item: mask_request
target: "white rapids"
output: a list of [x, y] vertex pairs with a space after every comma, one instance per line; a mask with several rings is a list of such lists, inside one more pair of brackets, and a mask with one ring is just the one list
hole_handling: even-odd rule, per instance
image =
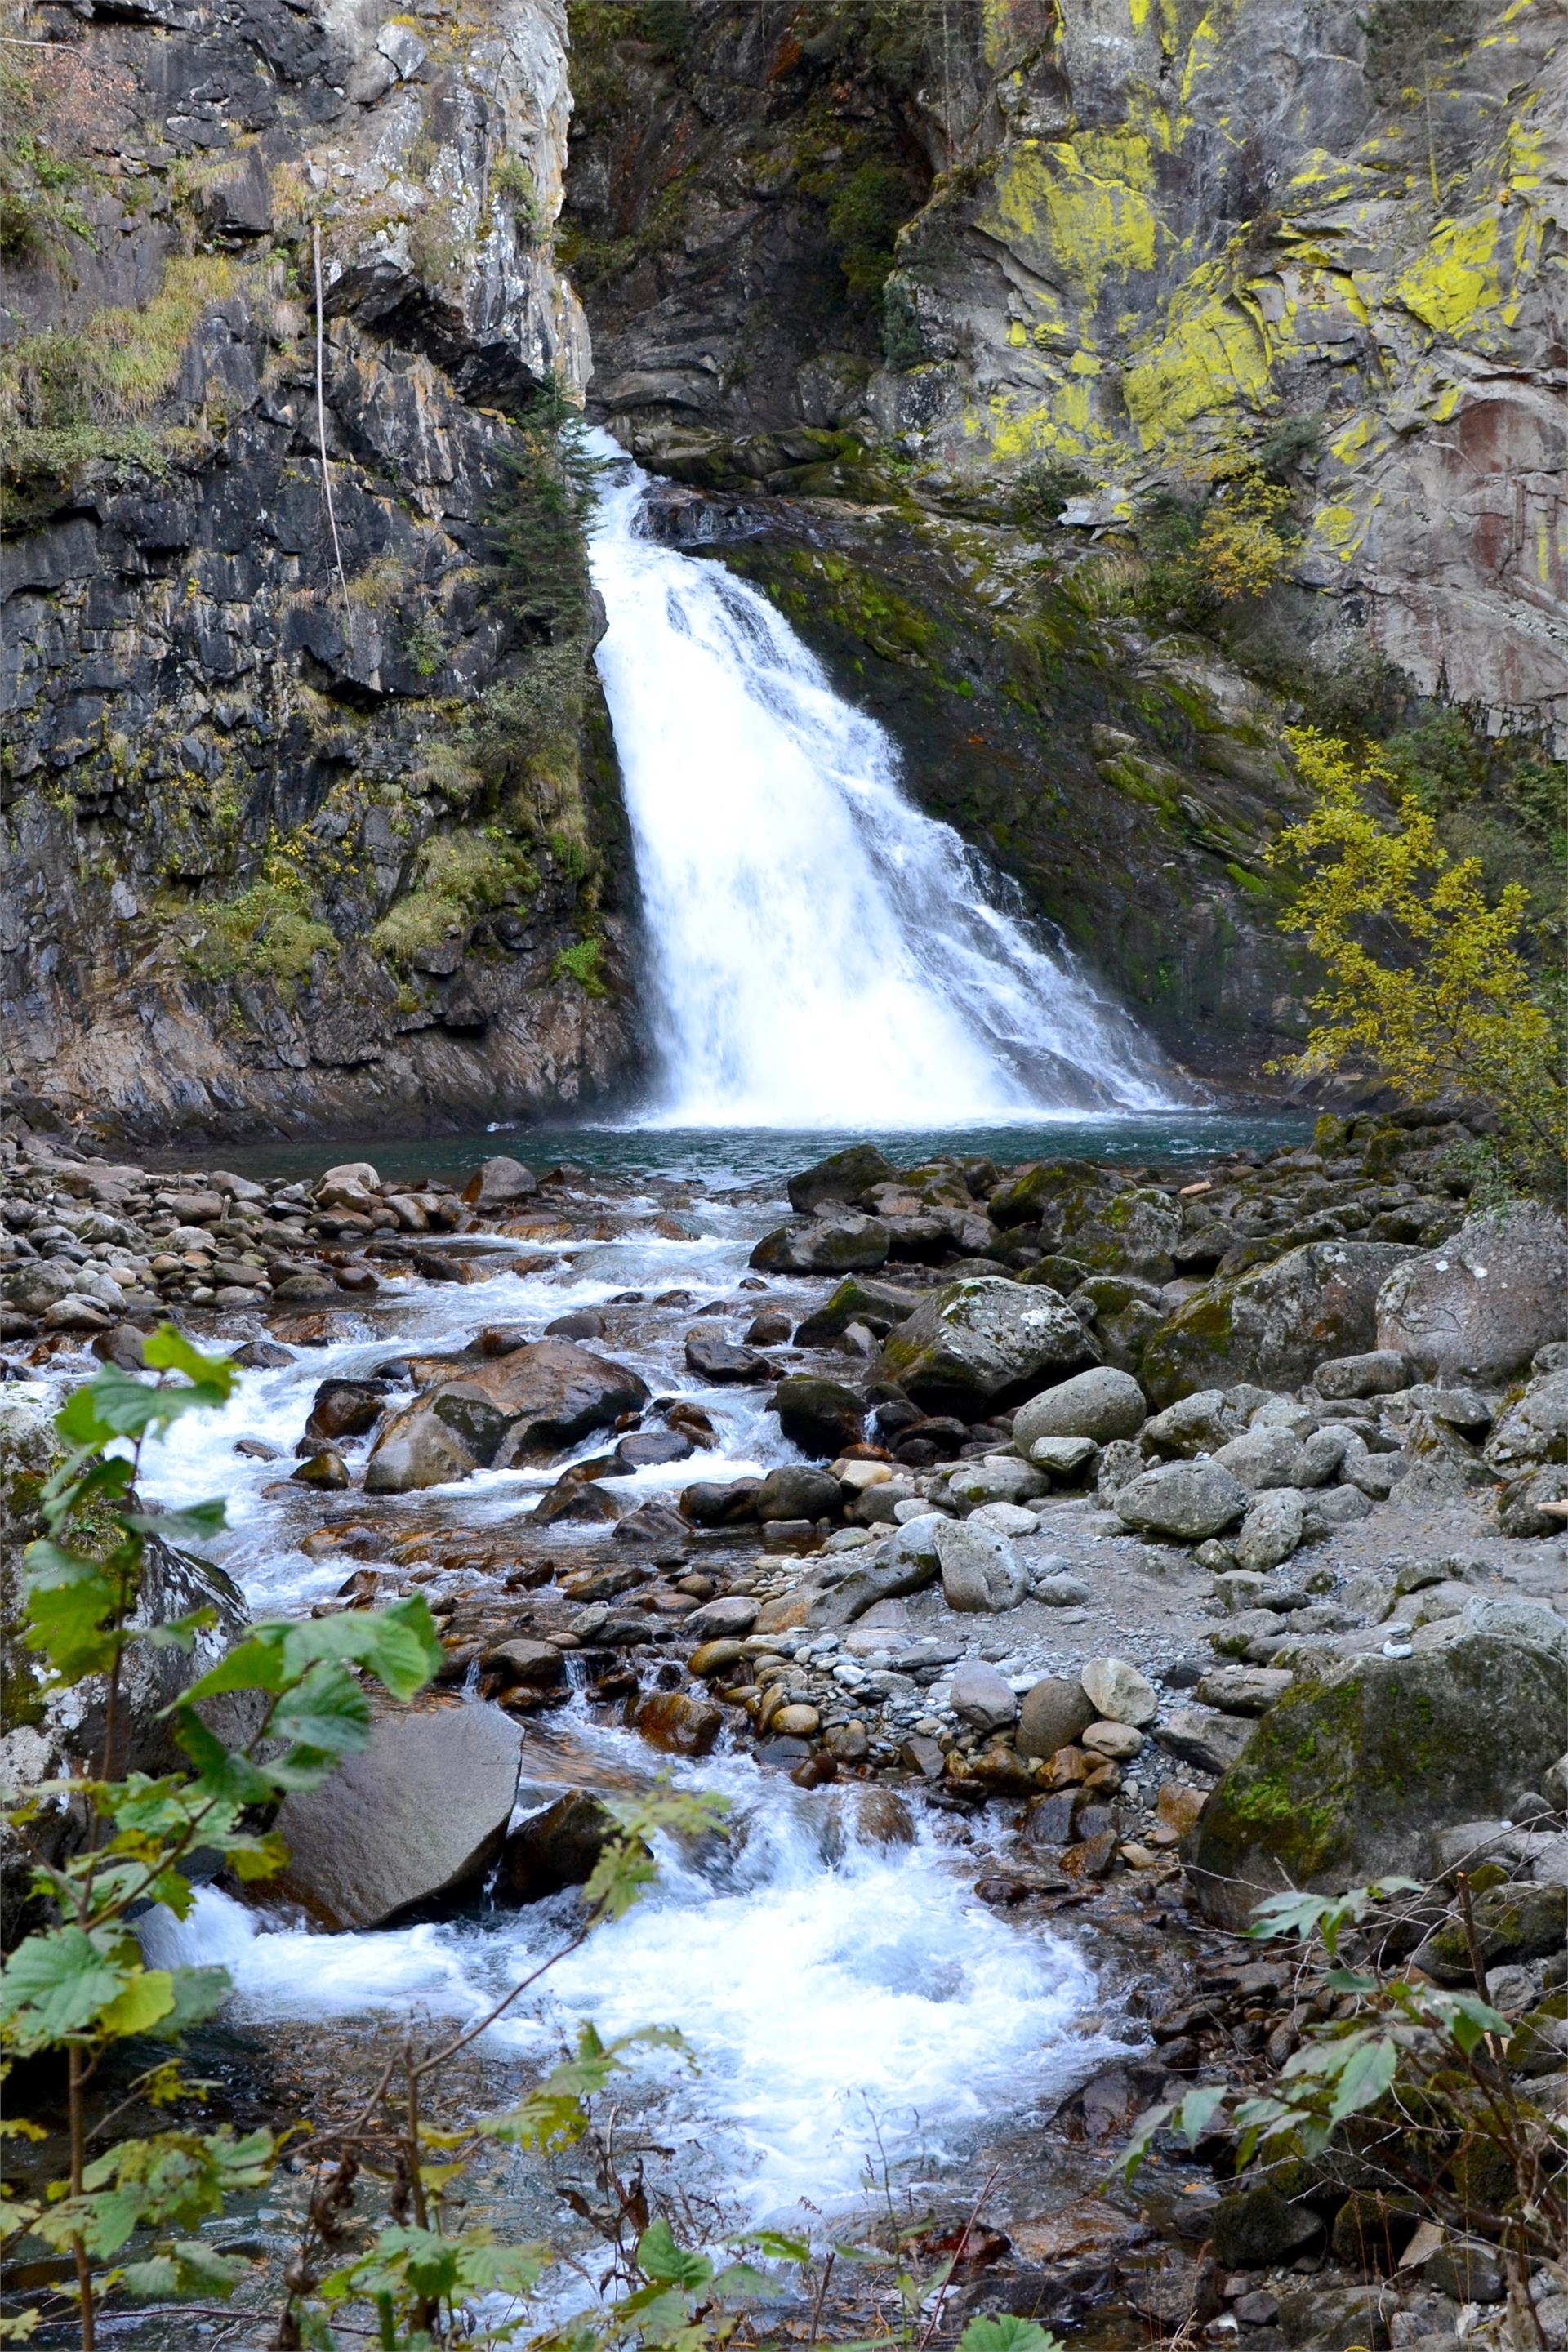
[[[739, 1833], [700, 1856], [668, 1849], [657, 1889], [624, 1920], [599, 1931], [486, 2038], [500, 2064], [548, 2064], [584, 2018], [607, 2033], [672, 2024], [689, 2039], [697, 2070], [664, 2052], [638, 2058], [620, 2109], [646, 2118], [686, 2185], [740, 2227], [850, 2211], [862, 2201], [868, 2159], [907, 2180], [939, 2179], [994, 2131], [1039, 2118], [1118, 2048], [1085, 2021], [1097, 2000], [1091, 1971], [1069, 1943], [988, 1909], [972, 1891], [983, 1856], [946, 1847], [922, 1822], [914, 1844], [886, 1846], [859, 1832], [852, 1790], [805, 1792], [742, 1754], [673, 1766], [678, 1784], [723, 1793]], [[335, 1591], [360, 1558], [297, 1549], [321, 1515], [279, 1495], [279, 1465], [236, 1457], [236, 1438], [263, 1436], [290, 1449], [321, 1377], [367, 1371], [390, 1346], [451, 1349], [498, 1318], [537, 1331], [566, 1307], [605, 1304], [636, 1271], [645, 1284], [681, 1281], [684, 1299], [735, 1282], [769, 1206], [708, 1197], [696, 1210], [690, 1240], [630, 1234], [571, 1244], [551, 1266], [502, 1272], [479, 1286], [385, 1286], [359, 1339], [301, 1351], [289, 1366], [245, 1372], [225, 1411], [188, 1416], [148, 1453], [144, 1489], [167, 1507], [226, 1491], [231, 1524], [220, 1554], [260, 1615], [297, 1612]], [[242, 2020], [475, 2019], [563, 1937], [573, 1898], [360, 1934], [329, 1935], [204, 1888], [187, 1923], [153, 1914], [142, 1931], [157, 1958], [226, 1965]], [[660, 1389], [693, 1395], [714, 1418], [721, 1440], [700, 1471], [722, 1477], [795, 1457], [764, 1409], [766, 1390], [704, 1387], [680, 1362], [690, 1307], [641, 1307], [639, 1344], [606, 1343]], [[659, 1762], [630, 1732], [596, 1723], [578, 1701], [525, 1737], [523, 1811], [547, 1803], [561, 1783], [550, 1744], [560, 1732], [613, 1785]], [[555, 1472], [496, 1472], [390, 1504], [388, 1538], [439, 1511], [447, 1525], [470, 1529], [518, 1518]], [[616, 1483], [628, 1500], [669, 1495], [692, 1475], [689, 1462]]]
[[592, 547], [592, 573], [609, 618], [596, 657], [614, 726], [641, 896], [660, 1076], [651, 1116], [689, 1127], [947, 1126], [1079, 1111], [1167, 1108], [1183, 1089], [1135, 1024], [1005, 910], [957, 833], [921, 814], [900, 791], [897, 751], [881, 726], [836, 695], [819, 664], [766, 598], [721, 567], [661, 545], [642, 529], [648, 479], [602, 431], [587, 436], [606, 467]]

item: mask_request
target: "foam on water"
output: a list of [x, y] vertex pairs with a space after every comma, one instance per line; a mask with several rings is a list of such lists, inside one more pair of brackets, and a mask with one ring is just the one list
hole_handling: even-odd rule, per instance
[[882, 727], [836, 695], [820, 666], [766, 598], [716, 563], [685, 556], [642, 533], [647, 479], [605, 433], [589, 436], [608, 467], [591, 555], [609, 625], [595, 655], [613, 719], [649, 949], [652, 1010], [663, 1075], [649, 1117], [691, 1127], [929, 1126], [1037, 1116], [1042, 1110], [1154, 1110], [1183, 1099], [1184, 1090], [1132, 1023], [1000, 903], [1001, 891], [952, 829], [921, 814], [900, 791], [896, 749]]
[[[738, 1833], [725, 1851], [696, 1860], [667, 1849], [656, 1891], [552, 1971], [536, 1997], [489, 2031], [495, 2050], [545, 2063], [585, 2019], [607, 2035], [674, 2025], [688, 2040], [696, 2068], [664, 2052], [638, 2061], [623, 2105], [655, 2116], [658, 2137], [679, 2145], [688, 2185], [719, 2195], [747, 2222], [798, 2218], [802, 2200], [845, 2210], [858, 2198], [868, 2152], [879, 2144], [891, 2163], [956, 2157], [980, 2128], [1057, 2098], [1115, 2046], [1068, 2033], [1092, 1987], [1083, 1961], [1054, 1935], [1022, 1931], [977, 1902], [942, 1849], [927, 1839], [891, 1849], [858, 1841], [844, 1801], [806, 1795], [740, 1757], [679, 1769], [684, 1785], [717, 1788], [731, 1799]], [[143, 1931], [153, 1958], [224, 1964], [234, 1977], [241, 2015], [328, 2020], [410, 2009], [455, 2021], [473, 2020], [563, 1938], [565, 1911], [560, 1903], [472, 1920], [336, 1937], [266, 1925], [221, 1893], [204, 1889], [185, 1927], [159, 1918]], [[617, 1765], [647, 1765], [637, 1742], [580, 1721], [574, 1730]]]

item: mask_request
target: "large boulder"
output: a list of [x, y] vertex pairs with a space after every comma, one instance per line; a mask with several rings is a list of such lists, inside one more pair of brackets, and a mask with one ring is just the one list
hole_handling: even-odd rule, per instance
[[952, 1611], [970, 1613], [1004, 1612], [1018, 1606], [1028, 1595], [1028, 1574], [1009, 1538], [995, 1531], [968, 1523], [941, 1520], [934, 1532], [944, 1598]]
[[1426, 1876], [1434, 1832], [1451, 1823], [1504, 1815], [1521, 1790], [1535, 1788], [1560, 1751], [1568, 1708], [1568, 1624], [1542, 1605], [1473, 1601], [1447, 1639], [1401, 1659], [1377, 1655], [1348, 1661], [1319, 1679], [1300, 1678], [1264, 1715], [1243, 1755], [1227, 1770], [1205, 1811], [1192, 1863], [1205, 1916], [1226, 1926], [1241, 1926], [1258, 1896], [1289, 1886], [1330, 1893], [1390, 1874]]
[[859, 1443], [864, 1433], [865, 1400], [842, 1383], [811, 1375], [791, 1375], [779, 1382], [771, 1404], [785, 1438], [809, 1455], [825, 1459], [836, 1458], [848, 1445]]
[[1086, 1437], [1098, 1444], [1136, 1436], [1146, 1420], [1147, 1407], [1140, 1383], [1127, 1372], [1104, 1364], [1076, 1374], [1028, 1400], [1017, 1412], [1013, 1425], [1013, 1442], [1022, 1451], [1042, 1437]]
[[939, 1288], [884, 1341], [879, 1368], [882, 1378], [898, 1382], [926, 1411], [978, 1420], [992, 1407], [1027, 1397], [1052, 1374], [1072, 1370], [1094, 1355], [1083, 1326], [1064, 1299], [1048, 1288], [984, 1276], [963, 1279]]
[[993, 1222], [1002, 1227], [1037, 1223], [1046, 1246], [1070, 1255], [1082, 1266], [1161, 1282], [1170, 1279], [1174, 1270], [1171, 1254], [1182, 1233], [1181, 1211], [1167, 1196], [1120, 1174], [1079, 1161], [1040, 1163], [1022, 1170], [988, 1204]]
[[539, 1189], [536, 1178], [527, 1166], [508, 1155], [498, 1155], [484, 1161], [464, 1188], [462, 1199], [482, 1213], [494, 1213], [535, 1196]]
[[587, 1790], [571, 1790], [523, 1821], [507, 1836], [497, 1883], [498, 1895], [521, 1904], [542, 1899], [568, 1886], [583, 1886], [592, 1874], [605, 1846], [617, 1835], [616, 1824], [602, 1801]]
[[375, 1725], [368, 1748], [346, 1759], [321, 1787], [287, 1797], [276, 1824], [290, 1855], [279, 1886], [321, 1924], [333, 1929], [375, 1927], [412, 1908], [479, 1881], [500, 1851], [518, 1782], [521, 1750], [520, 1726], [498, 1707], [459, 1703], [387, 1715]]
[[1501, 1382], [1524, 1370], [1542, 1346], [1568, 1338], [1568, 1229], [1562, 1216], [1533, 1203], [1500, 1215], [1472, 1214], [1445, 1244], [1408, 1259], [1384, 1280], [1377, 1297], [1377, 1346], [1403, 1351], [1425, 1379]]
[[1247, 1489], [1211, 1457], [1190, 1461], [1173, 1461], [1155, 1465], [1116, 1491], [1113, 1507], [1126, 1525], [1146, 1533], [1194, 1542], [1217, 1535], [1241, 1518], [1251, 1498]]
[[847, 1213], [779, 1228], [762, 1238], [751, 1253], [750, 1265], [763, 1271], [802, 1275], [875, 1272], [887, 1262], [890, 1244], [889, 1230], [884, 1220]]
[[1505, 1409], [1492, 1428], [1484, 1448], [1486, 1462], [1502, 1476], [1514, 1476], [1538, 1465], [1568, 1463], [1568, 1371], [1559, 1371], [1531, 1381], [1515, 1402]]
[[1149, 1339], [1140, 1367], [1143, 1386], [1156, 1404], [1167, 1404], [1194, 1391], [1249, 1381], [1272, 1390], [1294, 1389], [1308, 1381], [1322, 1360], [1370, 1350], [1379, 1342], [1378, 1297], [1384, 1284], [1413, 1253], [1404, 1244], [1360, 1240], [1317, 1242], [1289, 1251], [1276, 1261], [1233, 1278], [1215, 1278], [1181, 1305]]
[[861, 1143], [843, 1149], [788, 1180], [787, 1190], [791, 1206], [798, 1215], [809, 1216], [826, 1201], [853, 1202], [875, 1186], [894, 1179], [896, 1171], [877, 1146]]
[[894, 1286], [849, 1276], [840, 1282], [825, 1303], [797, 1326], [794, 1334], [795, 1344], [802, 1348], [828, 1346], [840, 1338], [851, 1323], [860, 1323], [879, 1337], [908, 1318], [921, 1303], [923, 1294], [903, 1290]]
[[649, 1391], [638, 1374], [570, 1340], [545, 1339], [526, 1345], [430, 1389], [384, 1425], [371, 1454], [365, 1475], [366, 1492], [405, 1492], [465, 1477], [476, 1468], [544, 1458], [646, 1404]]

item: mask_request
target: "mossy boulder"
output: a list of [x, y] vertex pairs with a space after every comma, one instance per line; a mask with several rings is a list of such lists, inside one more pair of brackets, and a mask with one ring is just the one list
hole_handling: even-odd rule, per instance
[[1387, 1874], [1426, 1875], [1433, 1832], [1456, 1822], [1496, 1817], [1553, 1761], [1568, 1702], [1568, 1627], [1546, 1608], [1513, 1607], [1503, 1622], [1497, 1609], [1472, 1602], [1449, 1642], [1401, 1660], [1376, 1656], [1347, 1662], [1321, 1679], [1300, 1679], [1265, 1714], [1251, 1742], [1215, 1790], [1197, 1833], [1191, 1865], [1205, 1916], [1230, 1927], [1243, 1925], [1258, 1897], [1288, 1885], [1331, 1893]]
[[1246, 1380], [1271, 1389], [1294, 1389], [1309, 1380], [1321, 1361], [1372, 1349], [1376, 1340], [1378, 1291], [1390, 1274], [1414, 1253], [1405, 1245], [1389, 1243], [1337, 1240], [1306, 1244], [1236, 1277], [1216, 1277], [1182, 1304], [1151, 1337], [1142, 1353], [1139, 1374], [1156, 1406], [1200, 1390], [1229, 1387]]
[[943, 1286], [890, 1333], [882, 1349], [880, 1377], [898, 1382], [927, 1411], [976, 1420], [994, 1405], [1020, 1402], [1059, 1376], [1094, 1360], [1095, 1351], [1079, 1318], [1058, 1295], [1041, 1286], [1023, 1286], [998, 1276], [978, 1276]]

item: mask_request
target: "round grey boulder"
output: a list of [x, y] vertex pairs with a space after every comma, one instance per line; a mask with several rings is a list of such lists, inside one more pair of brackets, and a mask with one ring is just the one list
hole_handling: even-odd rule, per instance
[[1305, 1512], [1301, 1491], [1291, 1486], [1277, 1486], [1259, 1493], [1251, 1504], [1231, 1545], [1239, 1568], [1245, 1571], [1266, 1572], [1279, 1566], [1299, 1548], [1303, 1537]]
[[1079, 1683], [1098, 1718], [1139, 1728], [1152, 1721], [1158, 1712], [1158, 1696], [1143, 1674], [1126, 1662], [1112, 1657], [1089, 1661], [1083, 1668]]
[[1014, 1724], [1018, 1715], [1018, 1700], [1011, 1685], [994, 1666], [981, 1661], [966, 1660], [954, 1668], [951, 1687], [951, 1707], [960, 1720], [983, 1732], [999, 1731]]
[[1049, 1437], [1089, 1438], [1098, 1444], [1137, 1436], [1148, 1414], [1142, 1388], [1130, 1373], [1102, 1365], [1077, 1374], [1027, 1401], [1018, 1411], [1013, 1425], [1013, 1442], [1023, 1452], [1037, 1439]]
[[1112, 1507], [1126, 1524], [1143, 1532], [1194, 1542], [1219, 1534], [1241, 1518], [1250, 1499], [1248, 1490], [1215, 1459], [1164, 1463], [1146, 1471], [1116, 1492]]
[[942, 1521], [934, 1531], [944, 1597], [952, 1611], [969, 1613], [1003, 1612], [1016, 1607], [1026, 1597], [1029, 1580], [1008, 1538], [992, 1530], [961, 1522]]
[[1431, 1380], [1500, 1383], [1526, 1369], [1540, 1348], [1568, 1338], [1568, 1229], [1563, 1218], [1542, 1206], [1530, 1205], [1500, 1215], [1472, 1214], [1447, 1242], [1397, 1266], [1384, 1282], [1377, 1297], [1377, 1342], [1381, 1349], [1397, 1349], [1411, 1359], [1419, 1376]]

